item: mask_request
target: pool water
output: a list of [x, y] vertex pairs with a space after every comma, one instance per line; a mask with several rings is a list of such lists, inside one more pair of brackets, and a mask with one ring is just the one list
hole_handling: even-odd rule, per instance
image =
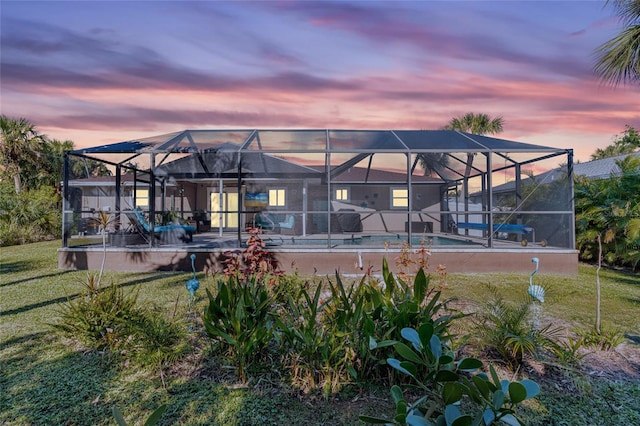
[[[331, 238], [331, 247], [342, 246], [376, 246], [382, 248], [386, 244], [392, 247], [399, 246], [407, 242], [407, 235], [392, 234], [388, 235], [375, 235], [355, 236], [343, 238]], [[454, 238], [443, 236], [434, 236], [412, 235], [411, 244], [414, 248], [421, 245], [430, 246], [456, 246], [481, 245], [467, 239]], [[327, 238], [287, 237], [272, 237], [268, 243], [286, 246], [292, 245], [297, 246], [309, 245], [320, 246], [320, 245], [327, 246]]]

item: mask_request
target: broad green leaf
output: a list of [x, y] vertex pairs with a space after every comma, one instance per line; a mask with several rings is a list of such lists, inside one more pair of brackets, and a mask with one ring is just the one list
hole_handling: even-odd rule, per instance
[[446, 405], [453, 404], [461, 400], [463, 394], [462, 387], [458, 383], [450, 382], [446, 382], [443, 387], [442, 394], [443, 400]]
[[423, 363], [422, 359], [409, 347], [402, 343], [398, 343], [394, 345], [394, 347], [398, 354], [407, 360], [420, 364], [424, 364]]
[[483, 363], [479, 360], [475, 358], [464, 358], [459, 361], [458, 366], [458, 370], [464, 371], [467, 372], [473, 372], [477, 370], [482, 367]]
[[509, 384], [508, 392], [509, 390], [509, 395], [511, 402], [515, 403], [519, 403], [527, 398], [527, 391], [525, 387], [520, 383], [516, 382], [513, 382]]
[[405, 401], [401, 399], [396, 405], [396, 416], [393, 418], [399, 423], [404, 423], [404, 421], [407, 415], [407, 405]]
[[501, 408], [504, 403], [505, 399], [505, 393], [501, 390], [496, 390], [493, 394], [493, 399], [492, 403], [495, 410], [499, 410]]
[[416, 350], [421, 352], [423, 346], [418, 333], [415, 329], [406, 327], [401, 330], [401, 336], [407, 340], [412, 343], [413, 346]]
[[414, 294], [415, 300], [418, 304], [422, 304], [422, 302], [426, 296], [428, 281], [426, 276], [422, 268], [420, 268], [417, 273], [414, 280]]
[[516, 417], [511, 414], [507, 414], [507, 415], [500, 417], [500, 421], [505, 423], [511, 426], [521, 426], [520, 422]]
[[407, 416], [405, 421], [407, 425], [414, 426], [433, 426], [434, 424], [426, 419], [425, 418], [424, 416], [414, 415], [416, 414], [412, 414], [408, 416]]
[[159, 407], [152, 413], [144, 424], [144, 426], [152, 426], [156, 425], [166, 410], [168, 405], [164, 404]]
[[445, 409], [445, 418], [447, 422], [447, 424], [452, 424], [456, 419], [462, 415], [460, 411], [457, 406], [453, 405], [447, 405]]
[[527, 379], [525, 379], [520, 382], [520, 384], [524, 386], [526, 390], [526, 397], [527, 399], [536, 397], [540, 392], [540, 387], [535, 381]]
[[470, 426], [473, 422], [473, 417], [469, 415], [465, 415], [460, 417], [453, 421], [452, 426]]
[[488, 426], [492, 424], [495, 419], [495, 414], [491, 409], [487, 408], [484, 412], [483, 415], [484, 424]]
[[445, 366], [443, 365], [447, 365], [453, 362], [453, 358], [451, 355], [447, 355], [445, 354], [440, 357], [439, 361], [438, 361], [440, 365]]
[[417, 375], [417, 367], [412, 363], [408, 361], [404, 361], [400, 363], [400, 366], [410, 372], [413, 377], [415, 378]]
[[401, 362], [399, 360], [392, 358], [388, 358], [387, 360], [387, 364], [404, 374], [408, 375], [413, 377], [413, 374], [408, 370], [401, 366]]
[[420, 336], [420, 341], [422, 341], [422, 347], [427, 346], [430, 344], [431, 340], [431, 336], [433, 336], [433, 324], [427, 322], [418, 327], [418, 333]]
[[455, 382], [457, 381], [459, 377], [456, 373], [449, 370], [441, 370], [437, 373], [435, 378], [437, 382]]
[[112, 413], [117, 422], [119, 426], [127, 426], [127, 424], [123, 416], [123, 415], [118, 408], [114, 406], [112, 409]]
[[501, 389], [505, 394], [508, 392], [510, 381], [506, 379], [502, 379], [500, 383], [501, 383]]
[[403, 393], [402, 389], [399, 386], [395, 385], [391, 387], [391, 394], [394, 404], [396, 404], [397, 405], [399, 401], [404, 401]]
[[430, 340], [430, 348], [435, 358], [435, 359], [439, 359], [442, 354], [442, 345], [440, 340], [437, 335], [433, 335]]
[[494, 386], [495, 384], [496, 389], [500, 389], [501, 387], [501, 382], [493, 366], [491, 365], [489, 365], [490, 372], [493, 382]]

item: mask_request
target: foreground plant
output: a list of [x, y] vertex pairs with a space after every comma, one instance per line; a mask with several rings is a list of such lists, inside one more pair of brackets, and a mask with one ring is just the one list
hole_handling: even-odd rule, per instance
[[499, 421], [512, 425], [522, 424], [516, 415], [517, 406], [525, 400], [535, 397], [541, 389], [534, 381], [526, 379], [521, 381], [500, 380], [493, 367], [489, 366], [490, 376], [480, 371], [483, 365], [480, 360], [473, 358], [466, 358], [456, 361], [454, 352], [437, 337], [432, 324], [426, 323], [417, 329], [407, 328], [402, 329], [402, 337], [410, 343], [412, 347], [400, 342], [394, 342], [393, 347], [402, 359], [390, 358], [386, 362], [399, 372], [412, 378], [412, 382], [423, 395], [411, 404], [406, 401], [402, 389], [395, 384], [391, 389], [391, 395], [396, 407], [394, 419], [386, 419], [360, 415], [361, 420], [367, 423], [394, 425], [452, 425], [490, 425]]
[[[157, 424], [160, 420], [167, 408], [166, 404], [157, 408], [147, 419], [144, 424], [144, 426], [153, 426]], [[128, 426], [121, 411], [117, 407], [113, 407], [112, 412], [113, 416], [116, 420], [119, 426]]]
[[559, 335], [560, 329], [549, 324], [541, 328], [536, 328], [536, 322], [532, 317], [531, 306], [534, 302], [527, 296], [514, 303], [507, 302], [494, 288], [489, 286], [488, 290], [490, 294], [488, 301], [484, 304], [481, 311], [476, 315], [477, 321], [475, 328], [477, 339], [484, 348], [494, 351], [514, 370], [520, 366], [526, 356], [535, 356], [541, 348], [554, 348]]
[[68, 336], [78, 341], [88, 348], [98, 350], [107, 350], [111, 353], [117, 353], [125, 343], [130, 332], [130, 326], [141, 319], [142, 314], [137, 305], [137, 292], [126, 294], [121, 287], [113, 283], [101, 290], [98, 276], [88, 273], [86, 279], [83, 283], [84, 291], [75, 299], [69, 297], [66, 304], [62, 305], [60, 312], [60, 321], [52, 326]]
[[204, 313], [203, 319], [206, 332], [209, 337], [213, 338], [222, 350], [236, 366], [238, 377], [242, 383], [247, 382], [247, 368], [259, 358], [262, 351], [271, 340], [273, 326], [271, 316], [271, 300], [265, 286], [255, 277], [245, 281], [234, 275], [224, 280], [219, 280], [215, 297], [207, 288], [206, 291], [210, 302]]

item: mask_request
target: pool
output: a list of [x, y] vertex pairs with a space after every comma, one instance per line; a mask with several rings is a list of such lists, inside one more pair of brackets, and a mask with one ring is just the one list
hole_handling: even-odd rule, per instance
[[[401, 248], [407, 241], [407, 236], [400, 234], [389, 234], [387, 235], [352, 235], [349, 237], [339, 237], [331, 238], [331, 247], [352, 246], [372, 246], [382, 248], [386, 246], [393, 248]], [[481, 244], [465, 238], [459, 238], [443, 236], [435, 236], [413, 235], [411, 241], [412, 247], [418, 247], [422, 245], [429, 246], [481, 246]], [[268, 245], [275, 246], [328, 246], [327, 238], [276, 236], [272, 236], [264, 240]]]

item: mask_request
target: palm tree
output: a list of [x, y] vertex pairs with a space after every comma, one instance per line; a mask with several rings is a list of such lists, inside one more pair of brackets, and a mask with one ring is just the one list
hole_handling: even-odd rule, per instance
[[[503, 118], [501, 117], [492, 118], [488, 115], [483, 113], [468, 113], [462, 116], [455, 117], [443, 128], [446, 130], [455, 130], [479, 135], [496, 134], [503, 132]], [[470, 175], [474, 155], [469, 153], [467, 156], [467, 162], [464, 176], [466, 179]]]
[[4, 115], [0, 116], [0, 130], [1, 134], [0, 147], [0, 158], [3, 168], [3, 172], [10, 178], [14, 180], [16, 194], [19, 194], [22, 189], [24, 176], [28, 172], [32, 172], [38, 169], [38, 159], [45, 137], [40, 135], [36, 130], [34, 125], [24, 118], [17, 119], [12, 119]]
[[596, 60], [594, 71], [602, 81], [616, 86], [620, 83], [640, 82], [640, 0], [608, 0], [607, 3], [612, 3], [616, 13], [624, 26], [620, 34], [601, 45], [595, 50]]
[[603, 259], [610, 264], [621, 262], [629, 262], [635, 270], [640, 260], [640, 251], [628, 249], [635, 246], [640, 238], [640, 202], [636, 195], [640, 189], [640, 181], [637, 176], [640, 171], [640, 158], [633, 156], [629, 156], [624, 159], [616, 161], [621, 171], [619, 175], [612, 176], [608, 179], [595, 180], [584, 178], [576, 178], [576, 226], [578, 247], [583, 257], [597, 258], [596, 281], [596, 318], [595, 329], [600, 335], [600, 284], [599, 273]]
[[443, 128], [446, 130], [455, 130], [479, 135], [496, 134], [503, 132], [503, 124], [504, 122], [502, 117], [491, 118], [489, 115], [482, 113], [468, 113], [462, 116], [452, 118], [448, 125]]
[[640, 147], [640, 134], [634, 127], [627, 125], [625, 130], [621, 136], [616, 139], [612, 145], [609, 145], [603, 149], [598, 148], [591, 156], [591, 160], [601, 159], [621, 155], [628, 154], [633, 152]]

